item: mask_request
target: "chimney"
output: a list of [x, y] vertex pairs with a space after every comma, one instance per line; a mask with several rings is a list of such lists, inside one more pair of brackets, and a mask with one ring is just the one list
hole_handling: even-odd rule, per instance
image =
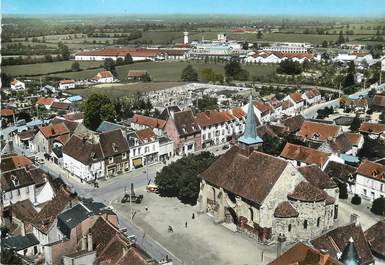
[[87, 237], [87, 241], [88, 251], [93, 251], [93, 243], [92, 234], [90, 233], [88, 233]]
[[285, 235], [280, 233], [277, 239], [278, 242], [277, 247], [277, 257], [279, 257], [280, 256], [282, 252], [282, 248], [283, 244], [286, 240], [286, 236]]
[[359, 220], [358, 222], [359, 215], [352, 213], [350, 217], [350, 222], [355, 224], [356, 226], [359, 225]]
[[86, 235], [83, 235], [81, 239], [81, 250], [86, 250], [87, 248], [87, 240]]

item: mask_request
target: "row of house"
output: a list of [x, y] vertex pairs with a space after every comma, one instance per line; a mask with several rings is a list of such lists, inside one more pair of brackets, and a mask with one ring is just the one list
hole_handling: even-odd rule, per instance
[[308, 61], [308, 62], [314, 59], [313, 55], [314, 54], [305, 52], [299, 53], [287, 52], [269, 51], [258, 51], [254, 52], [250, 52], [242, 61], [244, 63], [268, 63], [273, 64], [271, 63], [277, 64], [283, 61], [288, 59], [301, 63]]

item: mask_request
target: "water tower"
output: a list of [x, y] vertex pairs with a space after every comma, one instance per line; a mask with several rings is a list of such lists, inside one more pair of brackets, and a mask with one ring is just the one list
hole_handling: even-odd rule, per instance
[[188, 36], [189, 33], [188, 32], [184, 32], [184, 42], [182, 43], [187, 44], [189, 43]]

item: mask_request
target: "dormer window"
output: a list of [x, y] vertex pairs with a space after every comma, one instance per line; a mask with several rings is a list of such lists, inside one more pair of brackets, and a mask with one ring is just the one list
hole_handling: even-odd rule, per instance
[[15, 175], [12, 175], [11, 178], [11, 180], [14, 186], [16, 187], [20, 185], [20, 183], [18, 179]]
[[314, 133], [312, 138], [315, 139], [319, 139], [320, 136], [319, 133]]
[[95, 152], [91, 152], [90, 157], [92, 160], [95, 160]]
[[183, 133], [187, 133], [186, 129], [184, 128], [182, 128]]
[[374, 169], [372, 173], [372, 176], [377, 176], [379, 174], [378, 170]]
[[112, 146], [113, 152], [118, 152], [118, 149], [116, 143], [112, 143]]
[[111, 157], [113, 156], [109, 157], [109, 162], [110, 164], [113, 163], [113, 157]]

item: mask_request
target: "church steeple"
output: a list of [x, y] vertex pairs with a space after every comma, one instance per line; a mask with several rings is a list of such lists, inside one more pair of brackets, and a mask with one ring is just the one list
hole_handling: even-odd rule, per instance
[[250, 94], [249, 100], [247, 113], [245, 125], [245, 130], [244, 134], [240, 137], [238, 141], [239, 141], [240, 147], [245, 149], [251, 147], [253, 147], [257, 145], [262, 143], [264, 141], [257, 135], [256, 126], [256, 121], [252, 99], [252, 97]]
[[345, 247], [339, 259], [343, 264], [348, 265], [358, 265], [359, 263], [359, 257], [356, 248], [354, 244], [354, 241], [352, 237], [350, 237], [349, 241]]

